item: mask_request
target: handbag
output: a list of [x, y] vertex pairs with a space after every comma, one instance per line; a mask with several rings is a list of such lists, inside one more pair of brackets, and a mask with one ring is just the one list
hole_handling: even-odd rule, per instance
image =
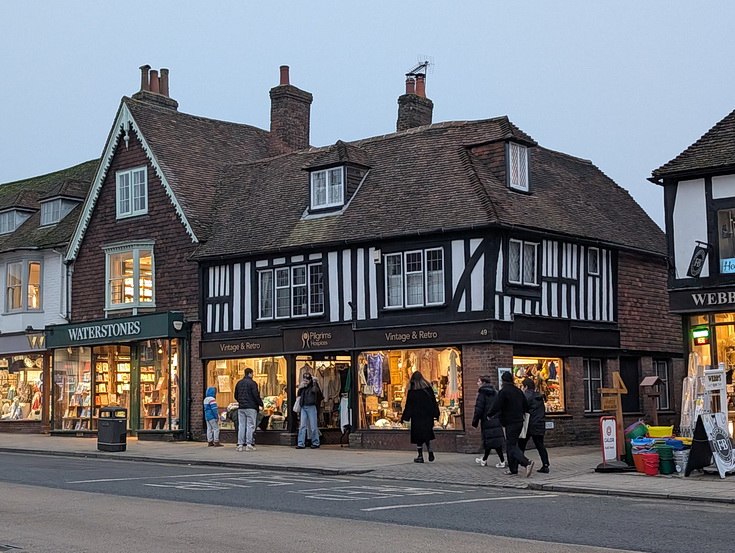
[[301, 409], [301, 396], [298, 396], [296, 399], [292, 408], [293, 412], [298, 413], [300, 413]]
[[527, 436], [528, 429], [530, 418], [530, 413], [526, 412], [525, 414], [524, 412], [524, 418], [523, 425], [519, 438], [526, 438]]

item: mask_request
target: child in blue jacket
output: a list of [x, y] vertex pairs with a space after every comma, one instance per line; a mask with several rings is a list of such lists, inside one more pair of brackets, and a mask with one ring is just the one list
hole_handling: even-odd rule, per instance
[[207, 427], [207, 438], [209, 447], [224, 447], [219, 441], [219, 436], [220, 432], [218, 407], [216, 401], [216, 391], [215, 387], [209, 387], [206, 391], [206, 396], [204, 400], [204, 416]]

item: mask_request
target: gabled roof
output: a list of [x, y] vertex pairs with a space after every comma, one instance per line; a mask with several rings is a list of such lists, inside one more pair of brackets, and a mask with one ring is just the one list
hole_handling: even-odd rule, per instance
[[69, 250], [68, 258], [72, 259], [76, 256], [101, 188], [111, 164], [120, 138], [127, 134], [129, 141], [138, 137], [155, 171], [160, 178], [177, 213], [194, 243], [207, 236], [210, 226], [209, 218], [220, 170], [227, 164], [265, 158], [268, 154], [268, 132], [251, 126], [193, 116], [155, 103], [124, 97], [107, 140], [99, 170], [85, 204], [82, 217]]
[[315, 169], [332, 165], [343, 164], [348, 164], [359, 165], [365, 167], [369, 167], [370, 163], [368, 156], [364, 150], [351, 144], [339, 140], [332, 146], [325, 148], [322, 154], [311, 160], [311, 166], [305, 169]]
[[653, 177], [658, 178], [684, 173], [692, 173], [716, 170], [722, 168], [735, 166], [735, 111], [733, 111], [707, 131], [702, 137], [673, 159], [652, 172]]
[[[575, 236], [663, 254], [667, 251], [664, 234], [630, 195], [589, 162], [535, 146], [535, 141], [516, 127], [505, 117], [480, 121], [440, 123], [349, 143], [370, 159], [370, 170], [349, 204], [336, 215], [302, 217], [309, 205], [309, 183], [303, 169], [321, 162], [334, 147], [305, 150], [254, 163], [232, 166], [226, 171], [214, 205], [218, 223], [217, 231], [197, 249], [196, 258], [223, 257], [407, 236], [498, 225], [519, 227]], [[530, 146], [532, 195], [512, 191], [497, 177], [491, 161], [472, 154], [472, 146], [514, 140]]]
[[75, 208], [57, 224], [40, 228], [40, 200], [52, 196], [78, 197], [81, 201], [90, 185], [100, 160], [92, 160], [73, 167], [44, 175], [0, 185], [0, 210], [19, 207], [36, 211], [12, 233], [0, 235], [0, 252], [20, 249], [63, 248], [69, 241], [76, 225], [81, 208]]

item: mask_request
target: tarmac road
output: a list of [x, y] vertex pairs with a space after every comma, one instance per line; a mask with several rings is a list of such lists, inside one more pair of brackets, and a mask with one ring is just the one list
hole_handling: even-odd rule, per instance
[[[0, 552], [6, 544], [27, 551], [232, 551], [290, 551], [299, 542], [298, 551], [410, 552], [415, 551], [599, 551], [598, 547], [667, 553], [690, 552], [693, 544], [714, 551], [728, 550], [735, 506], [574, 495], [417, 482], [379, 480], [364, 476], [338, 476], [175, 465], [4, 453], [0, 459]], [[241, 541], [244, 547], [231, 547]]]

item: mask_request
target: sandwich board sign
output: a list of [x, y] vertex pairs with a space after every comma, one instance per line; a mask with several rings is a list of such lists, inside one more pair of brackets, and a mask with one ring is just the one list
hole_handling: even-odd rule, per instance
[[617, 441], [617, 425], [615, 417], [601, 417], [600, 421], [601, 439], [603, 459], [603, 465], [607, 465], [614, 461], [617, 461], [618, 454]]
[[699, 415], [695, 428], [692, 447], [684, 476], [689, 476], [693, 470], [703, 468], [711, 464], [713, 458], [721, 478], [725, 479], [726, 473], [735, 471], [735, 456], [731, 439], [727, 430], [727, 421], [722, 413], [708, 413]]

